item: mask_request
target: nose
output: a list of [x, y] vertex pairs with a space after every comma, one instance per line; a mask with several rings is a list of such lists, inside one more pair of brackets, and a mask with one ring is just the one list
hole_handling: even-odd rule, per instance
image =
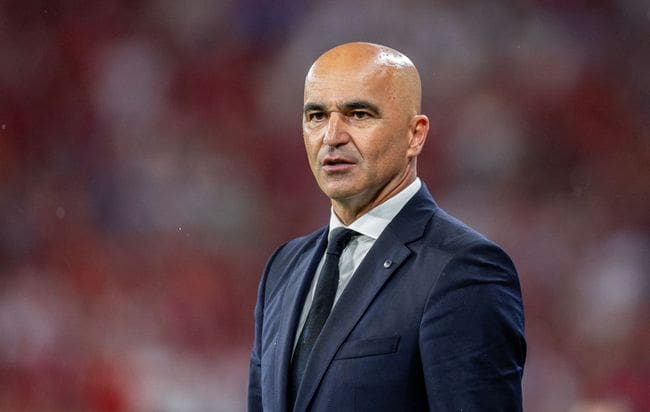
[[337, 112], [332, 112], [329, 117], [327, 126], [324, 132], [323, 143], [329, 146], [336, 147], [347, 143], [350, 138], [345, 121], [344, 116]]

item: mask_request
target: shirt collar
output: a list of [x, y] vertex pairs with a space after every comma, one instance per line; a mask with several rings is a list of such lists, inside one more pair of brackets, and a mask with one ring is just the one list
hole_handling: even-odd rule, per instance
[[412, 183], [400, 192], [379, 205], [375, 207], [360, 217], [347, 227], [341, 222], [332, 209], [330, 214], [329, 235], [335, 229], [341, 227], [348, 228], [376, 240], [386, 227], [406, 204], [418, 191], [422, 184], [420, 179], [416, 178]]

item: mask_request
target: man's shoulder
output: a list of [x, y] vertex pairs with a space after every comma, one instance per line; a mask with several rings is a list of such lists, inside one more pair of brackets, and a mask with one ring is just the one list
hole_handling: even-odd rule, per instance
[[310, 233], [288, 240], [277, 248], [271, 258], [274, 263], [288, 263], [287, 260], [290, 260], [318, 246], [318, 243], [321, 238], [327, 231], [327, 226], [324, 226]]
[[435, 234], [439, 240], [441, 245], [450, 248], [461, 248], [466, 245], [478, 242], [489, 242], [489, 240], [479, 231], [458, 218], [448, 213], [440, 207], [433, 216], [429, 232], [431, 234]]
[[506, 254], [501, 247], [478, 230], [436, 205], [434, 211], [426, 225], [423, 235], [423, 241], [422, 246], [433, 249], [449, 258], [464, 252], [472, 253], [487, 250], [496, 250], [500, 253]]
[[279, 246], [270, 257], [267, 262], [262, 281], [265, 290], [270, 293], [286, 282], [287, 282], [296, 266], [299, 262], [304, 261], [314, 254], [320, 240], [327, 230], [327, 225], [311, 233], [290, 240]]
[[477, 230], [446, 211], [438, 205], [424, 183], [421, 188], [395, 217], [389, 225], [390, 230], [406, 243], [410, 243], [414, 236], [423, 240], [426, 247], [435, 249], [441, 252], [451, 254], [477, 244], [495, 244]]
[[426, 227], [423, 234], [429, 244], [433, 243], [440, 249], [456, 249], [461, 248], [465, 245], [477, 242], [488, 242], [487, 238], [478, 231], [454, 216], [448, 213], [436, 203], [424, 183], [421, 188], [406, 205], [395, 218], [391, 225], [396, 232], [418, 232], [417, 227]]
[[510, 257], [506, 251], [498, 244], [474, 228], [465, 223], [461, 220], [449, 214], [439, 207], [431, 220], [425, 235], [428, 239], [424, 242], [446, 255], [449, 260], [470, 258], [482, 262], [499, 262], [500, 267], [506, 267], [515, 274], [514, 265]]
[[315, 246], [320, 238], [327, 232], [329, 226], [323, 226], [311, 232], [289, 240], [284, 244], [285, 248], [292, 249], [302, 249], [300, 248]]

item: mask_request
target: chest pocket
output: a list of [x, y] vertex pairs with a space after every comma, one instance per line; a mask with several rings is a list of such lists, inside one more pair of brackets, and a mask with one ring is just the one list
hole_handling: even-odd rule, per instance
[[393, 353], [397, 352], [399, 344], [400, 337], [398, 334], [386, 337], [380, 337], [347, 342], [343, 344], [337, 353], [334, 359], [347, 359], [381, 355]]

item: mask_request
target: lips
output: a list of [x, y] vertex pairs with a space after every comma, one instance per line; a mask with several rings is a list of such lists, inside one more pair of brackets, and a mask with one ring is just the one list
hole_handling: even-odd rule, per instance
[[321, 163], [323, 169], [327, 172], [337, 172], [344, 171], [354, 166], [357, 163], [352, 159], [340, 156], [326, 156]]

